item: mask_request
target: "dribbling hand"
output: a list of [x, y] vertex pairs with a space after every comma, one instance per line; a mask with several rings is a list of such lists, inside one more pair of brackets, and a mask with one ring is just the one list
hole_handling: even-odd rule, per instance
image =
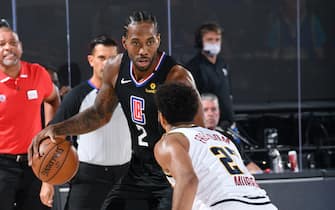
[[57, 140], [56, 136], [54, 132], [53, 125], [50, 125], [42, 130], [33, 138], [31, 143], [28, 149], [28, 165], [31, 166], [32, 164], [32, 160], [33, 156], [41, 156], [41, 154], [39, 152], [39, 147], [42, 141], [47, 138], [49, 137], [53, 143], [58, 143]]

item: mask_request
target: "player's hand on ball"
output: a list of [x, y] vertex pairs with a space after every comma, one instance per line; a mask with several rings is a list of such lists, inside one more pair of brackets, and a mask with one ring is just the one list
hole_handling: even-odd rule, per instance
[[42, 130], [33, 138], [31, 143], [28, 149], [28, 165], [31, 166], [32, 164], [32, 159], [34, 155], [37, 156], [41, 156], [41, 154], [39, 152], [39, 147], [42, 141], [47, 138], [50, 138], [53, 143], [58, 143], [55, 137], [55, 135], [52, 124]]

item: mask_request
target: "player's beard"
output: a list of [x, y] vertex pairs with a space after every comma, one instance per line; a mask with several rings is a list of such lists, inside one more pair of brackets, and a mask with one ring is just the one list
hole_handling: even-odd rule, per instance
[[[144, 58], [139, 58], [134, 61], [136, 62], [133, 62], [134, 65], [136, 69], [142, 72], [146, 72], [152, 65], [154, 60], [154, 56], [153, 58], [146, 57]], [[139, 64], [141, 60], [146, 60], [145, 62], [149, 63], [148, 64], [144, 66], [142, 65], [138, 65], [138, 62]]]

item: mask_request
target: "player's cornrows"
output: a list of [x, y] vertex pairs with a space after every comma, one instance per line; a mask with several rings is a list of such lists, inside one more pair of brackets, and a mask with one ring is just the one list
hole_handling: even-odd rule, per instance
[[136, 11], [130, 16], [128, 18], [123, 28], [124, 30], [123, 36], [127, 36], [128, 29], [129, 25], [136, 24], [141, 22], [145, 22], [152, 23], [154, 26], [157, 34], [158, 32], [158, 24], [155, 16], [150, 13], [149, 13], [145, 11]]

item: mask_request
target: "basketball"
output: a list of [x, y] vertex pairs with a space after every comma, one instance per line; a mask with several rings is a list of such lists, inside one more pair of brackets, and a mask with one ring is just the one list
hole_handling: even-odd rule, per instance
[[32, 168], [35, 175], [42, 181], [51, 184], [55, 185], [59, 185], [63, 184], [67, 182], [75, 175], [77, 171], [79, 166], [79, 162], [77, 153], [75, 148], [71, 144], [70, 142], [64, 139], [60, 140], [58, 144], [53, 143], [49, 138], [44, 139], [39, 146], [40, 156], [36, 157], [35, 155], [32, 160]]

